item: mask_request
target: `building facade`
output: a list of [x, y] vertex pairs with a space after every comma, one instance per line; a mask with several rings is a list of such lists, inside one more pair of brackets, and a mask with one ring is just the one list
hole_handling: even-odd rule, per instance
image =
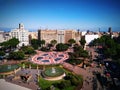
[[63, 30], [57, 30], [57, 42], [60, 43], [65, 43], [65, 31]]
[[79, 31], [71, 30], [66, 30], [65, 33], [65, 43], [68, 43], [68, 40], [73, 39], [75, 40], [78, 45], [81, 38], [81, 35]]
[[46, 45], [47, 44], [51, 42], [51, 40], [57, 40], [57, 30], [38, 30], [38, 40], [45, 40]]
[[69, 38], [70, 39], [73, 39], [77, 42], [75, 43], [79, 43], [80, 37], [81, 37], [79, 32], [74, 30], [38, 30], [38, 40], [45, 40], [46, 42], [46, 44], [51, 42], [51, 40], [56, 40], [58, 44], [59, 43], [68, 43]]
[[99, 35], [97, 33], [96, 35], [92, 34], [93, 35], [85, 35], [86, 45], [88, 45], [95, 39], [99, 38]]
[[4, 42], [4, 31], [0, 31], [0, 43]]
[[12, 39], [14, 37], [18, 39], [20, 43], [19, 43], [18, 47], [19, 45], [20, 47], [24, 45], [26, 46], [29, 45], [29, 34], [28, 30], [25, 29], [23, 24], [19, 24], [19, 28], [11, 30], [10, 34]]

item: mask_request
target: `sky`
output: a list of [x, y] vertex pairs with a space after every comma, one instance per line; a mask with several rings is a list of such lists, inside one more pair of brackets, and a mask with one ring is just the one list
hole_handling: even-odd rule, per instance
[[0, 27], [11, 28], [18, 28], [18, 24], [21, 23], [23, 23], [26, 29], [40, 29], [38, 28], [46, 29], [44, 28], [53, 29], [78, 29], [82, 30], [85, 29], [98, 30], [99, 28], [106, 29], [109, 27], [111, 27], [114, 29], [120, 30], [120, 0], [0, 0]]

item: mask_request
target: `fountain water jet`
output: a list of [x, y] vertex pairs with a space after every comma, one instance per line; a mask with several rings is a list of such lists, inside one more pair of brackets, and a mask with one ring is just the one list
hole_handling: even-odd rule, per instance
[[52, 73], [56, 73], [56, 71], [54, 67], [52, 67]]

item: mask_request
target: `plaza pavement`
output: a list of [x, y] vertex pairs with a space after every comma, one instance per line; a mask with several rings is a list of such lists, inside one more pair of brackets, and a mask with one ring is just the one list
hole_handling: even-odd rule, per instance
[[[32, 62], [40, 65], [46, 65], [53, 64], [57, 64], [61, 63], [67, 59], [69, 58], [68, 53], [66, 52], [56, 52], [54, 51], [50, 52], [36, 51], [38, 53], [32, 57], [31, 60]], [[61, 55], [63, 56], [60, 56]], [[39, 58], [41, 59], [38, 59]], [[58, 59], [58, 60], [57, 61], [57, 59]]]
[[[63, 64], [62, 62], [63, 67], [69, 69], [70, 71], [76, 73], [74, 74], [82, 75], [84, 80], [82, 89], [80, 90], [93, 90], [93, 82], [92, 81], [94, 77], [95, 79], [95, 77], [92, 72], [95, 71], [97, 71], [103, 73], [103, 68], [101, 69], [102, 68], [97, 68], [96, 65], [97, 65], [94, 61], [94, 67], [88, 67], [85, 69], [81, 68], [77, 66], [72, 65], [68, 63], [64, 62]], [[13, 81], [11, 82], [14, 83], [15, 83], [22, 86], [30, 88], [33, 90], [35, 90], [39, 87], [35, 84], [35, 79], [36, 79], [35, 73], [37, 73], [37, 70], [30, 69], [32, 70], [26, 69], [25, 71], [19, 72], [18, 71], [18, 75], [23, 74], [21, 73], [26, 72], [31, 71], [29, 72], [33, 75], [33, 79], [34, 81], [33, 81], [28, 85], [29, 84], [19, 83], [19, 80], [15, 81], [17, 82]], [[97, 82], [98, 87], [97, 90], [102, 90], [102, 89], [98, 81]], [[8, 89], [10, 90], [18, 90], [16, 89]], [[94, 50], [93, 52], [92, 50], [93, 54], [92, 56], [94, 56]], [[2, 89], [3, 90], [8, 90], [6, 89]], [[23, 90], [27, 90], [25, 89], [20, 89]], [[0, 90], [1, 88], [1, 87], [0, 85]], [[29, 88], [28, 90], [30, 90]]]
[[32, 90], [27, 88], [11, 83], [9, 82], [6, 82], [4, 79], [0, 79], [0, 90]]
[[[98, 72], [103, 73], [103, 68], [99, 68], [95, 67], [98, 65], [94, 62], [94, 67], [87, 67], [86, 69], [78, 67], [79, 66], [70, 65], [72, 64], [66, 63], [64, 61], [63, 66], [63, 67], [74, 73], [78, 75], [82, 75], [83, 77], [83, 86], [81, 90], [93, 90], [93, 81], [92, 83], [93, 79], [93, 78], [97, 78], [93, 75], [93, 71], [97, 71]], [[97, 87], [98, 85], [97, 90], [103, 90], [99, 82], [98, 81], [97, 79]]]
[[15, 76], [18, 77], [16, 76], [20, 77], [20, 75], [27, 75], [25, 74], [30, 75], [32, 75], [32, 78], [29, 80], [30, 81], [25, 83], [19, 78], [11, 80], [10, 79], [8, 76], [6, 79], [6, 81], [19, 85], [23, 87], [29, 88], [31, 90], [38, 90], [36, 89], [40, 87], [37, 85], [37, 78], [36, 74], [38, 73], [37, 70], [38, 69], [25, 69], [18, 71]]

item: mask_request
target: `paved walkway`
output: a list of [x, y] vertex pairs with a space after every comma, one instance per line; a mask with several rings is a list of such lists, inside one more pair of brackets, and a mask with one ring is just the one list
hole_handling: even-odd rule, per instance
[[[97, 71], [103, 73], [103, 68], [97, 68], [96, 65], [98, 64], [94, 63], [94, 67], [88, 67], [85, 69], [81, 68], [77, 66], [72, 65], [68, 63], [64, 63], [66, 62], [62, 63], [63, 67], [66, 68], [72, 72], [73, 72], [79, 75], [82, 75], [84, 80], [82, 89], [80, 90], [93, 90], [93, 81], [92, 83], [93, 79], [94, 78], [96, 77], [93, 75], [93, 71]], [[38, 87], [35, 82], [36, 82], [36, 78], [37, 70], [35, 69], [27, 69], [17, 72], [18, 73], [15, 75], [20, 75], [25, 73], [29, 73], [32, 74], [33, 78], [32, 76], [32, 81], [30, 83], [26, 83], [20, 82], [20, 79], [16, 80], [9, 81], [11, 82], [25, 87], [30, 88], [33, 90], [37, 90]], [[102, 90], [102, 89], [98, 81], [97, 82], [98, 86], [98, 90]], [[7, 79], [8, 81], [10, 80], [8, 79]], [[94, 54], [93, 55], [94, 57]]]
[[[70, 71], [75, 73], [79, 75], [82, 75], [84, 80], [82, 90], [93, 90], [93, 81], [92, 83], [93, 79], [94, 76], [92, 72], [95, 71], [101, 72], [102, 74], [103, 69], [102, 68], [98, 68], [96, 67], [96, 63], [94, 63], [94, 67], [88, 67], [85, 69], [81, 68], [77, 66], [72, 65], [68, 63], [65, 62], [62, 64], [64, 68], [66, 68]], [[30, 74], [28, 75], [32, 74], [32, 78], [30, 82], [28, 83], [23, 83], [21, 80], [21, 79], [12, 80], [12, 82], [9, 77], [6, 79], [7, 81], [15, 84], [29, 88], [33, 90], [37, 90], [38, 86], [36, 85], [37, 79], [36, 74], [38, 73], [37, 70], [38, 69], [23, 69], [25, 70], [21, 70], [16, 73], [16, 76], [28, 74]], [[103, 90], [102, 89], [98, 81], [97, 80], [99, 90]]]
[[[28, 88], [32, 90], [37, 90], [38, 87], [37, 82], [37, 78], [36, 73], [37, 75], [37, 69], [23, 69], [25, 70], [21, 70], [16, 73], [16, 77], [19, 77], [15, 79], [12, 79], [11, 81], [11, 76], [7, 77], [6, 80], [8, 82], [14, 83], [14, 84], [22, 86]], [[30, 82], [25, 82], [25, 83], [21, 80], [20, 75], [32, 75], [32, 78], [28, 81]], [[17, 90], [17, 89], [16, 88], [16, 90]], [[21, 90], [22, 90], [22, 89], [21, 88]]]
[[3, 79], [0, 79], [0, 90], [32, 90], [24, 87], [22, 87], [21, 86], [11, 83], [7, 82]]
[[[99, 68], [97, 68], [96, 69], [96, 64], [94, 64], [95, 67], [89, 67], [85, 69], [81, 68], [77, 66], [74, 66], [68, 63], [65, 63], [64, 61], [63, 66], [65, 68], [66, 68], [71, 71], [75, 73], [75, 74], [82, 75], [84, 80], [82, 89], [80, 90], [93, 90], [93, 78], [97, 78], [93, 75], [93, 71], [97, 71], [102, 73], [103, 69]], [[102, 89], [98, 81], [97, 82], [98, 90], [102, 90]]]

